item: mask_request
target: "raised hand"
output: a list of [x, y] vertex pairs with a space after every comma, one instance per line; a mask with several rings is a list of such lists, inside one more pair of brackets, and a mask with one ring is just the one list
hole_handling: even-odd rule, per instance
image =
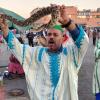
[[51, 6], [57, 6], [58, 7], [60, 12], [59, 21], [61, 24], [66, 24], [69, 20], [68, 16], [67, 15], [67, 11], [65, 10], [67, 10], [65, 5], [63, 5], [51, 4]]
[[63, 6], [60, 6], [60, 17], [59, 22], [62, 24], [66, 24], [69, 20], [67, 13], [67, 11], [65, 10], [67, 10], [65, 5], [61, 5]]
[[3, 35], [5, 38], [8, 34], [8, 29], [9, 31], [8, 26], [5, 19], [1, 18], [1, 14], [0, 16], [0, 24], [1, 30], [3, 34]]
[[[64, 28], [67, 28], [69, 30], [74, 30], [76, 27], [75, 23], [71, 21], [72, 20], [68, 17], [67, 13], [67, 9], [65, 5], [61, 5], [63, 6], [60, 6], [60, 17], [59, 22], [63, 25], [68, 26]], [[68, 25], [66, 24], [71, 23]]]

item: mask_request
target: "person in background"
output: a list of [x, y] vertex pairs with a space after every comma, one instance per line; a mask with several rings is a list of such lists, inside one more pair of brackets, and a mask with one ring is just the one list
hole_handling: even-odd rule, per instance
[[29, 45], [33, 47], [34, 45], [33, 40], [35, 35], [33, 33], [31, 28], [29, 32], [26, 36], [28, 39], [28, 41]]
[[[24, 71], [22, 66], [15, 56], [12, 54], [11, 55], [9, 58], [9, 62], [10, 61], [8, 65], [8, 76], [5, 76], [9, 79], [14, 79], [18, 77], [20, 78], [24, 78], [25, 74], [24, 76]], [[22, 45], [23, 43], [23, 41], [21, 37], [17, 38]]]
[[98, 29], [94, 28], [93, 33], [93, 44], [95, 47], [96, 44], [96, 40], [97, 34], [97, 30]]
[[10, 79], [14, 79], [18, 77], [20, 78], [24, 78], [24, 71], [21, 64], [20, 63], [17, 59], [12, 53], [9, 59], [10, 61], [8, 65], [8, 74], [7, 78]]

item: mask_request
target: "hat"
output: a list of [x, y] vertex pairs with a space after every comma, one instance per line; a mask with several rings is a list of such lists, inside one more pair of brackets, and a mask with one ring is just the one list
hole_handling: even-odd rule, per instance
[[59, 30], [62, 32], [64, 32], [64, 31], [61, 25], [54, 25], [52, 28]]

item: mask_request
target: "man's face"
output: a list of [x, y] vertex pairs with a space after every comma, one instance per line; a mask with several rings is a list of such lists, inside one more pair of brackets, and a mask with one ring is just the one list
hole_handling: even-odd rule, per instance
[[54, 51], [55, 52], [56, 51], [61, 47], [63, 39], [63, 33], [59, 30], [53, 29], [49, 29], [47, 32], [47, 37], [46, 37], [48, 45], [48, 47], [50, 51]]

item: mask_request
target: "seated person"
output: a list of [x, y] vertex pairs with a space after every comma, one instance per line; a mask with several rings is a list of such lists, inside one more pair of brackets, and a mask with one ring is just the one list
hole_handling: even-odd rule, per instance
[[8, 75], [8, 79], [13, 79], [17, 77], [17, 76], [23, 78], [24, 76], [24, 71], [20, 63], [12, 53], [9, 59], [10, 61], [8, 65], [8, 70], [9, 74]]
[[[17, 76], [21, 78], [24, 78], [24, 71], [21, 64], [20, 63], [17, 59], [12, 53], [9, 59], [10, 61], [10, 63], [8, 65], [8, 70], [9, 74], [8, 75], [8, 79], [13, 79], [17, 77]], [[21, 44], [23, 44], [23, 41], [21, 37], [19, 38], [18, 39]]]

